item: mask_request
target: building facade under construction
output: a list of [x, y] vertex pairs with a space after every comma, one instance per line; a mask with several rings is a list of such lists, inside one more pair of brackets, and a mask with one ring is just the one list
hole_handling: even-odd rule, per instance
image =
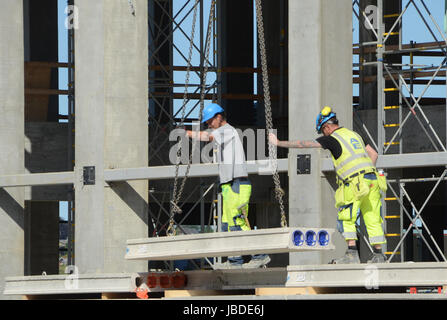
[[[365, 287], [365, 266], [372, 249], [361, 220], [358, 226], [361, 265], [350, 266], [351, 276], [346, 275], [347, 266], [327, 264], [346, 251], [345, 241], [336, 230], [337, 212], [333, 201], [337, 182], [329, 152], [322, 149], [276, 149], [276, 177], [262, 168], [270, 159], [266, 132], [271, 126], [282, 140], [316, 139], [315, 120], [322, 107], [330, 104], [341, 124], [367, 137], [379, 155], [376, 167], [384, 170], [389, 184], [382, 202], [382, 217], [387, 242], [383, 249], [388, 262], [378, 267], [378, 286], [442, 288], [447, 285], [447, 200], [446, 187], [447, 163], [446, 62], [447, 36], [443, 22], [445, 7], [425, 0], [97, 0], [2, 0], [0, 7], [0, 108], [2, 115], [0, 122], [0, 296], [6, 299], [25, 295], [133, 293], [143, 284], [151, 296], [150, 280], [159, 281], [168, 273], [170, 285], [151, 287], [158, 294], [166, 288], [204, 290], [256, 290], [280, 287], [280, 295], [294, 294], [293, 288]], [[176, 152], [180, 138], [173, 133], [181, 126], [197, 130], [200, 108], [213, 101], [223, 107], [228, 121], [241, 132], [253, 189], [250, 201], [249, 222], [253, 230], [237, 238], [220, 232], [221, 202], [217, 166], [208, 160], [206, 144], [189, 144], [179, 157]], [[260, 253], [268, 242], [274, 242], [269, 267], [250, 272], [239, 270], [236, 276], [216, 275], [213, 266], [223, 255]], [[330, 243], [310, 248], [294, 248], [289, 239], [312, 229], [330, 236]], [[177, 235], [189, 235], [194, 241], [167, 240], [171, 226]], [[221, 246], [207, 247], [204, 233]], [[411, 37], [416, 23], [424, 40]], [[74, 273], [80, 286], [66, 285]], [[278, 184], [285, 193], [278, 202]]]

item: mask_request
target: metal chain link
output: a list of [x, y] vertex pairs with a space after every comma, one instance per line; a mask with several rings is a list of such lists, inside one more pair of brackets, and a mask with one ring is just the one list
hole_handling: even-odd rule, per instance
[[[268, 134], [273, 133], [273, 125], [270, 95], [268, 75], [266, 51], [264, 34], [264, 30], [262, 10], [261, 0], [255, 0], [259, 42], [261, 62], [264, 94], [264, 100], [266, 124]], [[273, 179], [275, 186], [275, 196], [280, 205], [281, 223], [281, 227], [287, 227], [287, 221], [284, 206], [283, 196], [286, 194], [281, 187], [279, 175], [277, 171], [277, 151], [275, 146], [269, 141], [269, 158], [272, 169]]]
[[[168, 236], [175, 235], [174, 224], [174, 215], [182, 213], [181, 209], [178, 205], [182, 194], [190, 171], [190, 167], [192, 163], [193, 153], [195, 149], [197, 141], [196, 139], [192, 139], [192, 149], [189, 158], [184, 177], [177, 194], [177, 188], [181, 151], [181, 142], [178, 144], [173, 194], [173, 199], [171, 202], [171, 208], [169, 225], [166, 232]], [[209, 17], [206, 43], [205, 50], [205, 63], [201, 81], [201, 92], [199, 116], [199, 126], [202, 120], [202, 115], [204, 107], [204, 102], [206, 83], [206, 79], [208, 71], [208, 66], [207, 62], [209, 57], [211, 38], [213, 21], [214, 17], [215, 0], [212, 0]], [[199, 0], [196, 0], [194, 11], [191, 40], [190, 43], [189, 54], [187, 62], [187, 72], [185, 82], [185, 89], [183, 99], [182, 115], [180, 127], [184, 129], [184, 124], [186, 111], [187, 91], [189, 80], [189, 73], [191, 66], [192, 53], [195, 30], [196, 17]]]
[[[190, 76], [191, 64], [193, 49], [195, 33], [195, 29], [197, 17], [197, 12], [199, 0], [196, 0], [194, 7], [192, 27], [187, 63], [187, 67], [185, 79], [185, 86], [184, 90], [182, 107], [181, 118], [179, 127], [184, 130], [184, 125], [186, 114], [186, 110], [187, 96]], [[180, 140], [178, 144], [176, 156], [175, 176], [174, 180], [173, 195], [173, 200], [171, 200], [171, 205], [169, 225], [165, 233], [170, 236], [175, 234], [174, 225], [174, 215], [177, 213], [181, 213], [182, 211], [178, 206], [178, 202], [180, 198], [180, 194], [177, 193], [178, 178], [180, 164], [181, 154], [181, 149], [182, 141]]]

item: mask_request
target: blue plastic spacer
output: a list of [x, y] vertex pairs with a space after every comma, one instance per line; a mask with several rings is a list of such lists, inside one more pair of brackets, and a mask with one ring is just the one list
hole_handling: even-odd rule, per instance
[[322, 230], [320, 231], [319, 232], [317, 236], [318, 240], [320, 246], [327, 246], [329, 243], [329, 234], [326, 230]]
[[295, 245], [296, 246], [302, 246], [304, 242], [304, 234], [299, 230], [297, 230], [293, 232], [293, 242]]
[[310, 230], [306, 232], [305, 237], [306, 244], [309, 246], [315, 246], [316, 244], [316, 239], [317, 237], [315, 232], [311, 230]]

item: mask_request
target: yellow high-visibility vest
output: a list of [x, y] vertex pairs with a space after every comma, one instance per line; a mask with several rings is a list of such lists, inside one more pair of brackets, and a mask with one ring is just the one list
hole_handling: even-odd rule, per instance
[[333, 132], [331, 135], [333, 137], [340, 143], [342, 150], [340, 157], [336, 160], [332, 155], [332, 158], [336, 173], [338, 177], [345, 181], [350, 177], [362, 171], [366, 173], [375, 171], [375, 167], [372, 162], [365, 149], [364, 143], [360, 136], [356, 132], [342, 127]]

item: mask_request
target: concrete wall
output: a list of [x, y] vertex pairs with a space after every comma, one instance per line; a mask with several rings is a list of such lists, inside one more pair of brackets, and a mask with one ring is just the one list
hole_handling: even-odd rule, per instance
[[[102, 173], [104, 169], [147, 166], [148, 160], [148, 95], [147, 91], [148, 75], [148, 56], [147, 1], [143, 0], [132, 1], [136, 10], [133, 16], [128, 1], [86, 0], [78, 0], [74, 3], [79, 9], [79, 28], [75, 33], [76, 67], [75, 73], [76, 101], [75, 169], [77, 178], [75, 186], [76, 237], [75, 252], [75, 263], [80, 273], [97, 272], [118, 272], [143, 271], [147, 269], [147, 262], [124, 261], [126, 239], [147, 237], [147, 206], [148, 186], [147, 181], [127, 182], [106, 185]], [[96, 181], [94, 185], [83, 185], [83, 166], [96, 166]]]
[[[0, 40], [4, 45], [0, 51], [0, 111], [1, 115], [0, 124], [0, 175], [24, 173], [24, 57], [23, 34], [23, 1], [11, 0], [4, 0], [0, 12]], [[0, 298], [6, 298], [2, 296], [5, 277], [24, 274], [24, 188], [6, 188], [0, 190]]]

